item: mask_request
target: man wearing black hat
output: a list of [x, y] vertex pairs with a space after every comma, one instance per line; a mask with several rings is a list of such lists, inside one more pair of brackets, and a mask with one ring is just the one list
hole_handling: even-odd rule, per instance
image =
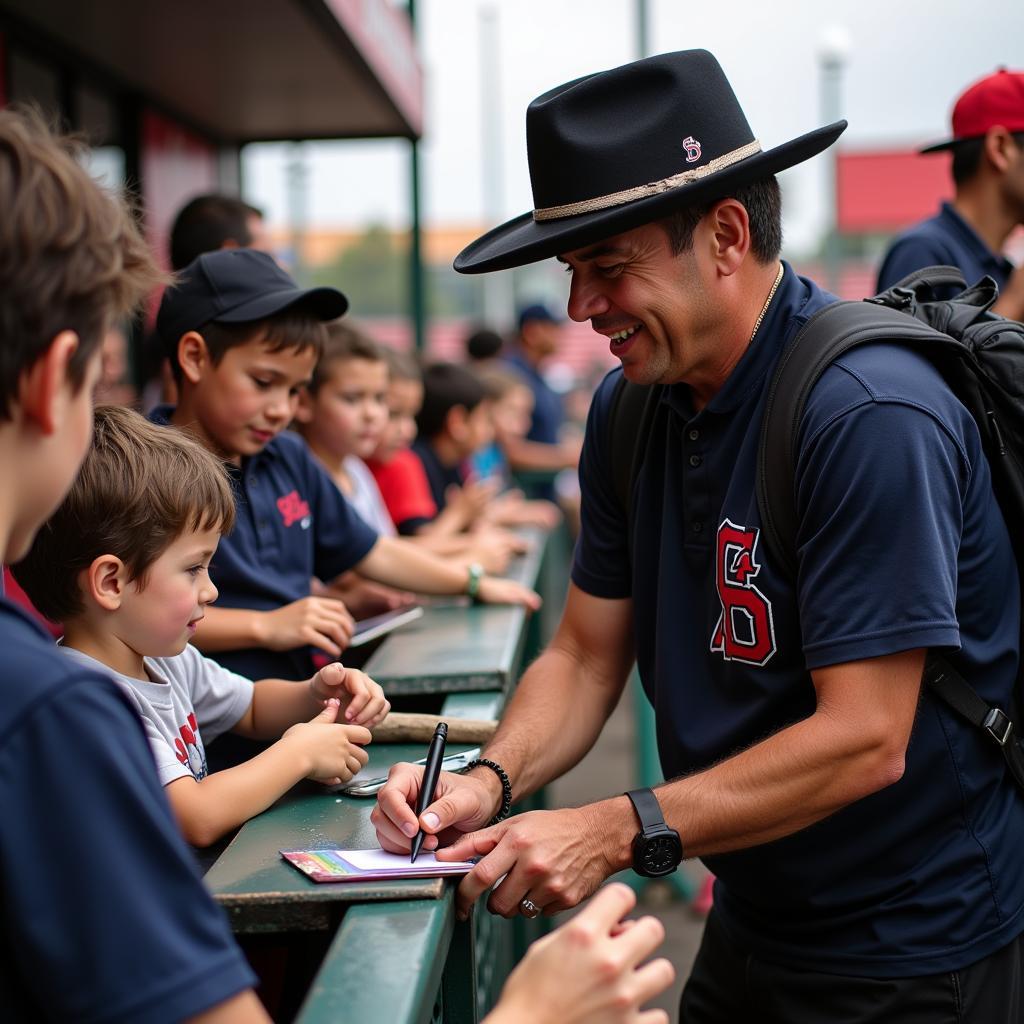
[[993, 310], [1012, 319], [1024, 320], [1024, 268], [1016, 268], [1001, 251], [1011, 233], [1024, 223], [1024, 73], [1001, 69], [971, 85], [958, 99], [952, 111], [952, 138], [922, 149], [922, 154], [951, 151], [955, 198], [952, 203], [943, 203], [939, 213], [902, 233], [888, 250], [879, 273], [878, 292], [887, 289], [909, 273], [931, 265], [951, 265], [961, 270], [968, 284], [974, 284], [985, 275], [993, 277], [1002, 292]]
[[[718, 63], [703, 50], [653, 57], [556, 88], [531, 103], [526, 121], [535, 210], [484, 235], [458, 256], [456, 269], [478, 273], [556, 256], [573, 273], [568, 313], [605, 336], [623, 368], [608, 375], [593, 399], [581, 464], [582, 524], [564, 616], [551, 645], [525, 674], [480, 765], [464, 776], [443, 775], [434, 805], [414, 815], [420, 768], [395, 769], [373, 815], [382, 846], [403, 851], [420, 825], [445, 845], [440, 858], [482, 857], [458, 889], [460, 913], [492, 885], [488, 908], [506, 916], [556, 912], [582, 901], [609, 875], [628, 867], [652, 877], [673, 871], [683, 856], [700, 856], [717, 877], [714, 906], [681, 1006], [681, 1021], [1020, 1022], [1024, 915], [1024, 805], [997, 751], [920, 688], [926, 650], [941, 646], [992, 704], [1011, 700], [1019, 649], [1019, 580], [1006, 526], [997, 508], [976, 425], [928, 362], [907, 349], [882, 343], [857, 348], [829, 365], [810, 394], [800, 426], [796, 468], [798, 574], [792, 579], [763, 547], [755, 486], [766, 387], [785, 347], [811, 315], [835, 300], [780, 260], [780, 197], [774, 174], [823, 150], [840, 136], [842, 121], [766, 151], [754, 137]], [[562, 774], [588, 752], [620, 696], [634, 658], [654, 709], [665, 784], [577, 808], [504, 817], [510, 804]], [[621, 377], [657, 388], [644, 458], [625, 503], [615, 483], [615, 402]]]

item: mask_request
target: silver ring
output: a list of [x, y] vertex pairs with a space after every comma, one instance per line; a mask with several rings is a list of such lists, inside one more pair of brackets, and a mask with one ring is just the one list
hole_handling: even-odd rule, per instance
[[523, 898], [519, 905], [522, 915], [528, 919], [536, 919], [541, 913], [541, 908], [528, 898]]

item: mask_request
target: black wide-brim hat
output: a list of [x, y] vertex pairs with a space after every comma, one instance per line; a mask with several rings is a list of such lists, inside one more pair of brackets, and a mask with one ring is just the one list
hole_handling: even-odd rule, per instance
[[744, 186], [811, 158], [831, 145], [847, 126], [842, 120], [768, 150], [762, 150], [717, 60], [706, 50], [688, 50], [654, 56], [562, 85], [536, 98], [527, 109], [527, 141], [534, 210], [489, 231], [466, 247], [455, 259], [454, 268], [461, 273], [480, 273], [525, 265], [582, 247], [657, 219], [682, 206], [729, 196]]

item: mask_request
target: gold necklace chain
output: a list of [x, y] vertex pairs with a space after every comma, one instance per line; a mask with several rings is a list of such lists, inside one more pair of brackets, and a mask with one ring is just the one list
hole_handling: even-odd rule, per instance
[[770, 304], [783, 278], [783, 266], [780, 261], [777, 275], [770, 291], [759, 313], [754, 325], [750, 340], [752, 342], [766, 314]]

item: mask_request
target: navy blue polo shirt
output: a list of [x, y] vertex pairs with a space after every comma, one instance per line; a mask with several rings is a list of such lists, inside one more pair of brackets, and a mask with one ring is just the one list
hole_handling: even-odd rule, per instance
[[[236, 500], [236, 519], [233, 531], [221, 539], [209, 572], [219, 592], [218, 606], [269, 611], [309, 596], [312, 577], [328, 581], [353, 568], [370, 552], [379, 537], [356, 513], [299, 437], [286, 431], [274, 437], [260, 453], [242, 459], [241, 466], [228, 465]], [[253, 649], [214, 652], [211, 656], [230, 670], [253, 679], [272, 677], [291, 679], [308, 678], [316, 670], [310, 646], [282, 652]], [[171, 410], [163, 406], [150, 415], [155, 422], [168, 423]]]
[[446, 492], [450, 486], [462, 486], [464, 478], [459, 466], [445, 466], [432, 445], [426, 439], [418, 438], [410, 447], [423, 466], [434, 504], [439, 512], [447, 505]]
[[[632, 598], [639, 671], [656, 713], [659, 750], [666, 779], [700, 771], [815, 711], [810, 669], [924, 647], [941, 647], [986, 700], [1007, 707], [1018, 663], [1019, 579], [1005, 522], [991, 494], [991, 479], [975, 424], [929, 363], [910, 350], [882, 344], [857, 348], [829, 366], [811, 395], [801, 425], [796, 469], [799, 573], [791, 582], [763, 546], [755, 490], [758, 440], [767, 381], [787, 340], [831, 297], [787, 267], [782, 284], [753, 343], [708, 406], [696, 413], [684, 383], [665, 387], [633, 498], [634, 558], [627, 553], [627, 530], [611, 477], [608, 430], [610, 403], [620, 369], [605, 378], [592, 404], [581, 463], [582, 525], [571, 577], [583, 591], [602, 598]], [[777, 842], [706, 859], [717, 878], [716, 909], [733, 937], [766, 960], [838, 974], [899, 978], [958, 969], [1003, 946], [1024, 929], [1024, 804], [992, 743], [925, 693], [916, 720], [901, 781]]]
[[973, 285], [986, 275], [991, 276], [1000, 288], [1004, 288], [1014, 270], [1013, 264], [1002, 254], [992, 252], [976, 232], [961, 216], [950, 203], [945, 202], [937, 215], [910, 228], [893, 242], [885, 257], [878, 276], [877, 292], [884, 291], [912, 272], [933, 265], [950, 265], [960, 269], [968, 285]]
[[204, 888], [172, 816], [139, 719], [112, 679], [66, 658], [23, 610], [0, 598], [0, 648], [5, 653], [0, 678], [0, 802], [5, 820], [0, 832], [0, 1003], [5, 1021], [147, 1022], [168, 1024], [198, 1015], [251, 986], [255, 980], [233, 939], [224, 916]]

